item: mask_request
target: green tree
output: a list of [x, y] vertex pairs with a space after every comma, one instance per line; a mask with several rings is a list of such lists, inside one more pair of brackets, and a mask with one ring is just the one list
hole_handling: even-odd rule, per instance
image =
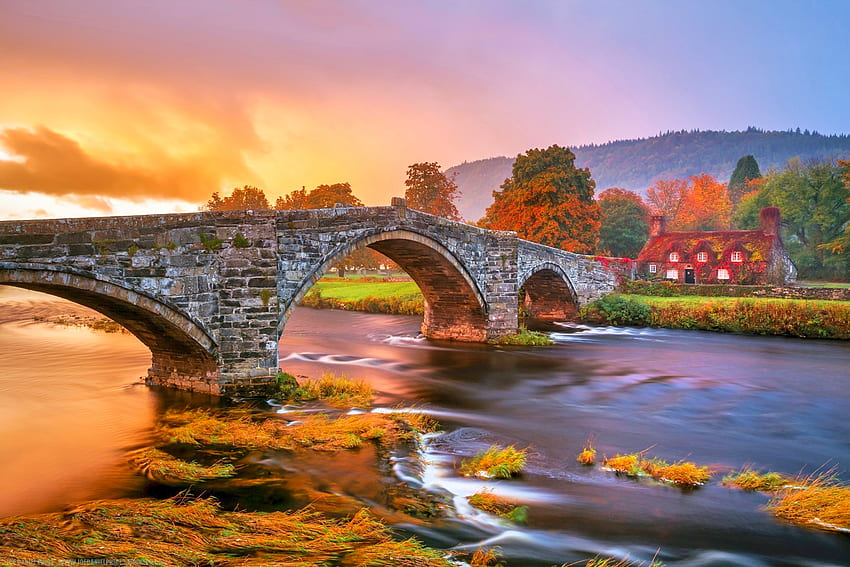
[[601, 217], [599, 249], [601, 253], [621, 257], [635, 258], [648, 239], [649, 228], [649, 209], [640, 196], [634, 192], [618, 188], [608, 188], [600, 194], [598, 200], [601, 211]]
[[802, 279], [847, 279], [850, 275], [850, 257], [831, 247], [830, 243], [840, 240], [850, 219], [850, 189], [844, 181], [844, 167], [832, 161], [810, 161], [805, 165], [796, 158], [788, 161], [783, 170], [771, 173], [765, 178], [760, 191], [743, 199], [736, 214], [736, 223], [743, 228], [756, 228], [758, 224], [758, 213], [763, 206], [779, 206], [782, 215], [783, 239], [790, 255], [797, 266]]
[[545, 150], [532, 149], [517, 157], [512, 167], [512, 177], [506, 180], [501, 190], [493, 193], [494, 200], [481, 222], [484, 227], [496, 230], [515, 231], [521, 238], [579, 253], [591, 253], [595, 251], [599, 237], [600, 207], [593, 197], [595, 184], [588, 169], [575, 167], [575, 155], [567, 148], [554, 145]]
[[454, 220], [462, 220], [454, 202], [460, 193], [454, 179], [447, 177], [441, 170], [437, 162], [415, 163], [408, 167], [407, 173], [405, 197], [408, 207], [431, 214]]
[[[850, 223], [846, 223], [843, 232], [835, 239], [821, 246], [833, 254], [840, 255], [850, 254]], [[845, 186], [850, 194], [850, 160], [846, 161], [839, 161], [838, 164], [843, 169], [844, 181]], [[850, 195], [847, 200], [850, 201]]]
[[733, 205], [737, 206], [748, 190], [748, 182], [762, 177], [758, 164], [753, 155], [746, 155], [738, 160], [736, 167], [731, 176], [728, 185], [729, 196], [732, 201]]
[[262, 190], [253, 186], [246, 185], [241, 188], [235, 188], [229, 196], [223, 198], [215, 191], [203, 209], [211, 211], [257, 209], [269, 209], [270, 207], [268, 200]]

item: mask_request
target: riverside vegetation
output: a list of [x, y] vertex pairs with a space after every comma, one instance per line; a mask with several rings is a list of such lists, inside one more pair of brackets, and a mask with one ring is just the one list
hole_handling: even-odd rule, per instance
[[[361, 454], [374, 461], [385, 461], [391, 449], [405, 443], [416, 445], [418, 433], [435, 431], [438, 424], [422, 412], [349, 413], [346, 407], [369, 407], [373, 393], [368, 383], [327, 375], [314, 381], [280, 373], [281, 399], [292, 404], [282, 416], [244, 404], [218, 408], [166, 409], [157, 421], [151, 445], [131, 452], [127, 461], [159, 487], [160, 498], [129, 498], [81, 503], [62, 512], [0, 519], [0, 565], [75, 560], [123, 561], [143, 565], [259, 565], [444, 566], [456, 566], [461, 558], [473, 567], [504, 565], [495, 547], [461, 555], [430, 548], [413, 538], [401, 539], [385, 522], [419, 523], [447, 512], [447, 502], [376, 474], [369, 482], [385, 488], [383, 501], [366, 502], [316, 486], [300, 486], [305, 507], [279, 505], [270, 510], [248, 508], [239, 500], [226, 506], [228, 489], [254, 491], [280, 487], [292, 473], [261, 464], [280, 455], [293, 455], [293, 462], [316, 454], [347, 462]], [[850, 488], [830, 473], [794, 478], [745, 468], [724, 478], [723, 484], [775, 492], [767, 507], [778, 517], [800, 525], [836, 532], [850, 532]], [[629, 475], [646, 475], [683, 486], [697, 486], [709, 480], [708, 469], [688, 462], [670, 463], [644, 457], [645, 451], [604, 460], [603, 467]], [[460, 474], [507, 479], [517, 476], [527, 464], [528, 449], [492, 446], [460, 464]], [[467, 499], [473, 507], [515, 523], [525, 523], [529, 508], [485, 488]], [[662, 564], [599, 556], [568, 565], [591, 567], [658, 567]], [[597, 453], [589, 441], [579, 457], [584, 464], [593, 464]]]
[[[310, 566], [345, 565], [368, 567], [456, 567], [464, 559], [470, 567], [503, 566], [498, 548], [482, 548], [472, 553], [451, 553], [427, 547], [414, 538], [400, 539], [385, 521], [420, 522], [418, 518], [441, 513], [432, 500], [411, 489], [393, 487], [392, 506], [367, 506], [309, 488], [309, 507], [267, 511], [225, 507], [215, 494], [223, 489], [220, 482], [226, 481], [254, 488], [281, 481], [267, 470], [257, 476], [243, 473], [252, 466], [246, 456], [258, 451], [267, 456], [280, 452], [350, 452], [369, 440], [385, 455], [389, 448], [437, 427], [436, 421], [421, 413], [401, 411], [395, 413], [331, 414], [295, 410], [284, 418], [244, 405], [222, 408], [167, 409], [158, 419], [152, 445], [129, 453], [128, 462], [158, 485], [175, 488], [172, 495], [161, 498], [129, 498], [84, 502], [60, 512], [0, 519], [0, 565], [39, 564], [58, 561], [117, 562], [144, 565], [184, 565], [261, 566], [273, 564]], [[318, 380], [299, 380], [282, 372], [278, 377], [282, 398], [293, 403], [321, 403], [326, 407], [369, 406], [373, 392], [367, 383], [327, 375]], [[470, 505], [517, 523], [525, 522], [527, 508], [486, 490], [470, 497]], [[525, 451], [492, 447], [470, 461], [475, 469], [493, 466], [513, 477], [525, 464]], [[569, 565], [592, 567], [638, 567], [645, 564], [599, 556]]]
[[[808, 338], [850, 339], [850, 302], [842, 301], [759, 298], [739, 296], [748, 291], [740, 286], [713, 286], [712, 296], [684, 295], [693, 292], [692, 286], [655, 285], [648, 293], [660, 295], [616, 294], [608, 295], [582, 308], [580, 318], [585, 323], [701, 330], [764, 335], [781, 335]], [[413, 281], [400, 281], [378, 277], [340, 278], [326, 276], [320, 280], [301, 302], [306, 306], [392, 314], [419, 315], [424, 311], [424, 299]], [[553, 343], [544, 333], [523, 330], [518, 334], [500, 338], [496, 343], [506, 345], [544, 345]], [[645, 288], [633, 284], [625, 289], [639, 291]]]
[[647, 326], [678, 329], [690, 329], [764, 335], [780, 335], [807, 338], [850, 339], [850, 302], [788, 299], [709, 297], [663, 297], [613, 294], [602, 298], [582, 308], [580, 315], [585, 322], [632, 326]]

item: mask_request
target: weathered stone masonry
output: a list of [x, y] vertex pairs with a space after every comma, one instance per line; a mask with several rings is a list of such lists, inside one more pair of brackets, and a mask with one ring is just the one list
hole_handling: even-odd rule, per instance
[[394, 200], [394, 206], [288, 211], [245, 211], [0, 222], [0, 283], [52, 293], [93, 308], [121, 323], [152, 350], [149, 383], [220, 394], [251, 395], [268, 392], [278, 368], [278, 338], [294, 306], [333, 263], [355, 250], [369, 246], [392, 258], [414, 278], [427, 298], [423, 332], [431, 338], [482, 341], [517, 331], [517, 298], [522, 287], [540, 318], [558, 319], [614, 287], [614, 276], [591, 258], [518, 240], [513, 233], [489, 231], [406, 209], [403, 200]]

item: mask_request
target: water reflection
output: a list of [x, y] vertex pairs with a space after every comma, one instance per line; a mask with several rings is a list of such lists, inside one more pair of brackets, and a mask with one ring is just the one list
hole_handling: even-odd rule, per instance
[[128, 492], [141, 486], [140, 480], [124, 466], [124, 453], [129, 448], [143, 443], [147, 438], [155, 407], [154, 396], [138, 381], [150, 364], [150, 351], [132, 336], [120, 334], [107, 335], [79, 327], [62, 327], [32, 321], [33, 314], [45, 316], [68, 310], [93, 315], [86, 309], [52, 297], [0, 285], [0, 448], [0, 477], [4, 485], [0, 497], [0, 516], [60, 509], [69, 503]]

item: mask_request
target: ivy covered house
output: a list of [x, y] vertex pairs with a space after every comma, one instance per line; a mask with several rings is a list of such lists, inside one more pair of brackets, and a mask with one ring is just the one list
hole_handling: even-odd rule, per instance
[[780, 285], [795, 281], [797, 271], [785, 249], [780, 236], [780, 210], [775, 207], [766, 207], [760, 211], [760, 229], [751, 230], [667, 232], [664, 217], [660, 215], [652, 216], [649, 240], [638, 255], [636, 269], [638, 275], [651, 280], [665, 280], [683, 283], [710, 284], [720, 283], [741, 284], [773, 284]]

